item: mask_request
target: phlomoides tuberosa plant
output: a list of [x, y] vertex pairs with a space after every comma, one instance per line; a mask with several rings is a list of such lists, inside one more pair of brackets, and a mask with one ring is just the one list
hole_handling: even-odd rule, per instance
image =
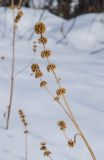
[[[15, 72], [15, 66], [16, 56], [15, 52], [16, 40], [15, 42], [16, 38], [16, 31], [18, 27], [18, 23], [19, 23], [23, 15], [23, 12], [21, 7], [22, 1], [23, 0], [19, 0], [18, 6], [16, 6], [15, 7], [14, 2], [15, 1], [11, 0], [11, 6], [13, 18], [13, 34], [12, 38], [13, 36], [12, 41], [12, 54], [11, 65], [12, 63], [11, 68], [11, 74], [9, 74], [10, 78], [10, 92], [9, 103], [7, 107], [7, 110], [5, 118], [6, 118], [6, 127], [4, 128], [8, 129], [9, 127], [10, 122], [10, 118], [12, 106], [13, 98], [14, 90], [14, 86], [15, 78], [27, 68], [32, 62], [34, 57], [32, 57], [32, 58], [26, 66], [16, 73]], [[34, 45], [35, 47], [36, 49], [36, 45]], [[34, 50], [35, 52], [35, 49]]]
[[[54, 95], [51, 91], [48, 86], [48, 82], [46, 80], [42, 79], [43, 75], [42, 71], [41, 70], [39, 65], [37, 64], [32, 64], [31, 68], [33, 73], [34, 73], [36, 79], [37, 77], [40, 81], [40, 87], [44, 88], [49, 94], [53, 99], [56, 102], [60, 105], [70, 119], [77, 130], [78, 133], [75, 135], [74, 140], [69, 140], [68, 142], [69, 146], [74, 146], [75, 144], [76, 136], [79, 134], [83, 141], [84, 141], [85, 145], [90, 153], [92, 157], [93, 160], [96, 160], [96, 158], [93, 152], [93, 151], [90, 146], [82, 131], [77, 122], [74, 115], [73, 114], [65, 93], [66, 93], [66, 89], [65, 88], [61, 86], [60, 79], [57, 75], [56, 72], [56, 65], [52, 63], [51, 62], [49, 57], [51, 56], [52, 52], [46, 48], [46, 45], [48, 41], [47, 37], [44, 36], [45, 30], [46, 32], [46, 27], [44, 23], [40, 22], [34, 26], [34, 30], [39, 36], [38, 42], [43, 46], [43, 51], [41, 53], [41, 57], [47, 61], [47, 71], [53, 74], [55, 80], [57, 84], [58, 88], [55, 92], [56, 92], [56, 95]], [[62, 102], [61, 100], [63, 100], [63, 104]]]

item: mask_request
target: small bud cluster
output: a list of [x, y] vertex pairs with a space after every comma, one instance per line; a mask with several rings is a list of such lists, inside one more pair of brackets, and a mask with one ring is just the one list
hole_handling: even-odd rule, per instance
[[23, 114], [25, 113], [21, 110], [18, 111], [20, 119], [23, 124], [23, 126], [24, 126], [26, 130], [25, 129], [25, 132], [23, 133], [28, 133], [28, 130], [26, 128], [27, 128], [28, 123], [27, 123], [25, 114]]
[[51, 153], [48, 149], [45, 142], [44, 142], [40, 144], [40, 150], [42, 150], [44, 154], [44, 156], [49, 157], [50, 157]]
[[16, 22], [14, 23], [18, 23], [23, 15], [23, 12], [21, 10], [19, 11], [18, 12], [17, 16], [16, 16], [14, 21]]

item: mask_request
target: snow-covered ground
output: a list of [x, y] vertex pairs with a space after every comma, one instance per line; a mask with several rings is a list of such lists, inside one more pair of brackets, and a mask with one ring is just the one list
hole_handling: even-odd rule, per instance
[[[67, 87], [67, 96], [71, 105], [74, 114], [86, 137], [91, 145], [98, 160], [103, 160], [104, 152], [104, 48], [104, 24], [102, 21], [103, 15], [92, 14], [81, 16], [77, 18], [74, 26], [67, 38], [60, 44], [56, 44], [62, 36], [60, 29], [63, 22], [65, 22], [64, 27], [65, 32], [73, 22], [73, 20], [69, 21], [65, 21], [46, 12], [44, 15], [43, 20], [47, 26], [47, 31], [46, 36], [50, 39], [47, 47], [53, 51], [51, 59], [53, 63], [57, 64], [57, 73], [60, 78], [61, 76], [62, 86]], [[39, 81], [32, 76], [30, 66], [20, 74], [15, 77], [15, 86], [13, 102], [13, 106], [10, 125], [10, 129], [7, 131], [2, 128], [5, 126], [5, 121], [3, 117], [3, 114], [6, 110], [9, 100], [10, 66], [12, 46], [12, 30], [11, 32], [12, 18], [10, 9], [5, 16], [2, 9], [0, 9], [1, 16], [0, 19], [0, 56], [4, 56], [5, 60], [0, 60], [0, 160], [23, 160], [25, 157], [23, 128], [18, 115], [18, 109], [23, 109], [28, 120], [30, 133], [28, 139], [28, 160], [41, 159], [45, 159], [40, 150], [40, 142], [46, 141], [48, 146], [52, 153], [53, 160], [91, 160], [91, 158], [81, 139], [78, 139], [76, 147], [72, 149], [68, 148], [67, 143], [63, 135], [60, 131], [57, 125], [57, 121], [64, 119], [68, 126], [67, 132], [69, 137], [73, 137], [75, 129], [74, 129], [72, 124], [61, 108], [54, 102], [45, 90], [39, 87]], [[35, 34], [32, 40], [26, 40], [32, 33], [32, 29], [35, 23], [38, 21], [41, 11], [28, 10], [24, 9], [24, 15], [17, 31], [16, 46], [15, 73], [17, 73], [26, 66], [33, 63], [39, 63], [44, 74], [45, 78], [48, 82], [51, 89], [55, 92], [56, 86], [53, 76], [45, 71], [46, 63], [42, 58], [41, 60], [39, 52], [42, 49], [39, 44], [35, 56], [32, 49], [32, 42], [38, 38]], [[26, 33], [24, 38], [19, 39], [17, 38]]]

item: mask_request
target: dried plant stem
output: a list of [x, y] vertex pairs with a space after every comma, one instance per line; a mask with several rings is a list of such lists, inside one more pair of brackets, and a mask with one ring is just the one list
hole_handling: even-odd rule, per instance
[[22, 4], [22, 0], [20, 0], [18, 5], [18, 9], [20, 9]]
[[[27, 144], [28, 136], [28, 134], [26, 131], [25, 136], [25, 156], [26, 160], [28, 159], [28, 144], [27, 146], [28, 142]], [[26, 130], [27, 131], [27, 127]]]
[[10, 93], [10, 97], [9, 102], [7, 115], [6, 128], [7, 130], [9, 128], [9, 124], [11, 111], [13, 98], [14, 84], [14, 75], [15, 61], [15, 39], [16, 29], [14, 19], [14, 4], [13, 0], [10, 2], [12, 3], [12, 7], [13, 21], [13, 32], [12, 47], [12, 63], [11, 74], [11, 78]]
[[[77, 122], [72, 112], [68, 102], [67, 101], [67, 100], [64, 94], [63, 93], [62, 97], [65, 105], [68, 111], [68, 113], [67, 114], [73, 123], [75, 127], [78, 131], [85, 144], [91, 155], [93, 159], [94, 160], [96, 160], [96, 158], [91, 148], [84, 135]], [[52, 70], [52, 72], [56, 81], [57, 84], [59, 88], [61, 87], [60, 84], [59, 79], [58, 79], [56, 74], [54, 70]], [[42, 43], [43, 45], [44, 51], [46, 49], [44, 43]], [[50, 62], [48, 58], [47, 57], [47, 62], [49, 65]], [[42, 38], [42, 35], [41, 36]], [[60, 105], [60, 102], [59, 103]], [[66, 110], [65, 111], [66, 113]]]

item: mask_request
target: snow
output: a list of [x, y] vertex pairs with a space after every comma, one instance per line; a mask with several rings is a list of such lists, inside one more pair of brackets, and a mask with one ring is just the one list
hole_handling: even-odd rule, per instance
[[[24, 13], [24, 16], [17, 29], [16, 42], [16, 56], [15, 73], [18, 73], [19, 71], [30, 63], [29, 67], [20, 74], [17, 75], [15, 79], [15, 86], [14, 91], [13, 106], [10, 124], [10, 128], [7, 132], [4, 128], [5, 124], [5, 120], [3, 116], [9, 101], [9, 92], [10, 76], [9, 78], [11, 63], [12, 39], [12, 17], [11, 10], [6, 10], [6, 21], [5, 23], [3, 8], [0, 8], [2, 15], [0, 18], [0, 56], [4, 56], [5, 60], [0, 60], [0, 160], [25, 160], [24, 131], [18, 115], [18, 109], [23, 109], [29, 124], [28, 149], [28, 159], [34, 160], [35, 159], [45, 159], [40, 150], [40, 142], [46, 141], [48, 146], [52, 153], [52, 158], [57, 160], [62, 159], [78, 160], [82, 159], [87, 160], [91, 158], [81, 139], [79, 137], [76, 147], [72, 149], [68, 148], [67, 142], [58, 127], [57, 122], [63, 119], [68, 125], [67, 134], [72, 138], [76, 130], [75, 129], [70, 121], [63, 111], [51, 98], [45, 90], [39, 87], [39, 81], [32, 76], [30, 67], [32, 63], [39, 63], [44, 74], [44, 78], [48, 81], [50, 89], [55, 92], [57, 87], [53, 78], [53, 76], [45, 71], [46, 63], [40, 56], [39, 53], [42, 48], [39, 44], [38, 46], [36, 55], [32, 52], [32, 42], [38, 38], [34, 33], [33, 40], [28, 40], [32, 32], [33, 25], [37, 22], [42, 11], [34, 11], [31, 9], [23, 9]], [[102, 22], [103, 14], [94, 14], [84, 15], [77, 18], [74, 26], [67, 38], [61, 43], [57, 45], [57, 41], [61, 39], [62, 35], [60, 28], [63, 22], [65, 23], [64, 27], [64, 31], [67, 31], [73, 20], [69, 21], [66, 21], [47, 12], [44, 15], [43, 20], [47, 26], [47, 31], [46, 36], [50, 39], [47, 47], [53, 51], [51, 59], [53, 63], [57, 64], [57, 73], [59, 77], [61, 77], [62, 85], [67, 88], [67, 96], [74, 114], [78, 122], [95, 153], [97, 160], [101, 160], [104, 154], [104, 106], [103, 108], [104, 100], [104, 55], [103, 50], [95, 54], [91, 54], [103, 47], [104, 37], [104, 23]], [[25, 33], [24, 38], [18, 38]], [[3, 26], [6, 22], [6, 28]], [[6, 32], [6, 36], [2, 34]]]

